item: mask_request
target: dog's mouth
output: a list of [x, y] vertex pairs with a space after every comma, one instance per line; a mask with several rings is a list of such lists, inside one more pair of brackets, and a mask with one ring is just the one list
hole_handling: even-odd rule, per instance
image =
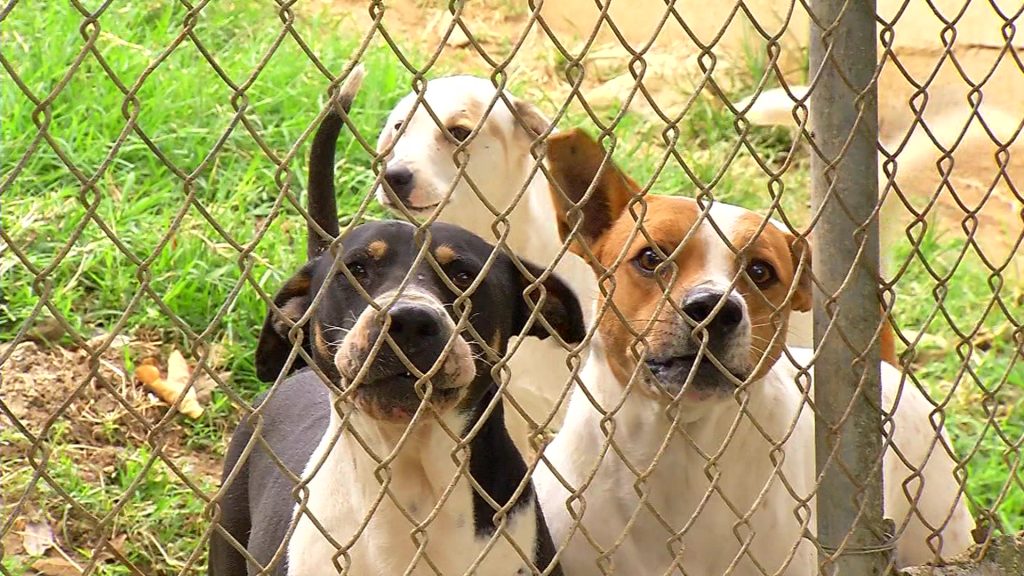
[[422, 380], [409, 371], [397, 370], [392, 372], [374, 374], [359, 385], [354, 392], [353, 399], [361, 411], [378, 420], [393, 421], [408, 421], [424, 403], [428, 402], [436, 409], [440, 411], [448, 409], [458, 401], [464, 387], [438, 375], [428, 381], [424, 378], [417, 391], [417, 383]]
[[403, 206], [407, 212], [417, 217], [426, 216], [433, 212], [442, 203], [438, 202], [419, 206], [403, 203], [397, 204], [389, 199], [386, 199], [381, 202], [386, 208], [401, 215]]
[[730, 395], [737, 389], [734, 379], [743, 382], [749, 375], [747, 371], [734, 369], [725, 364], [720, 369], [707, 355], [699, 356], [696, 352], [674, 356], [647, 360], [645, 364], [657, 386], [664, 392], [673, 397], [681, 395], [682, 399], [694, 401], [706, 400]]

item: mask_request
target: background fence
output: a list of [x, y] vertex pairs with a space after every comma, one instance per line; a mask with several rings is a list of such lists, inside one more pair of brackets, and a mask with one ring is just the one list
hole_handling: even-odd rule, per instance
[[[907, 383], [930, 397], [932, 425], [948, 427], [979, 541], [1024, 529], [1022, 316], [1024, 197], [1018, 189], [1024, 77], [1015, 26], [1024, 6], [982, 1], [844, 3], [751, 1], [712, 10], [695, 2], [451, 2], [180, 2], [33, 3], [11, 0], [0, 11], [3, 166], [0, 184], [0, 398], [1, 572], [7, 574], [198, 574], [202, 571], [226, 438], [262, 385], [255, 378], [252, 356], [268, 299], [303, 261], [303, 188], [308, 142], [332, 81], [358, 59], [369, 72], [351, 117], [356, 134], [339, 144], [339, 200], [345, 221], [388, 217], [367, 195], [381, 177], [373, 142], [397, 99], [424, 80], [458, 72], [486, 76], [554, 119], [559, 130], [580, 125], [615, 149], [613, 160], [650, 192], [732, 203], [768, 214], [813, 239], [817, 340], [827, 339], [815, 365], [855, 367], [822, 380], [810, 403], [824, 440], [841, 421], [860, 432], [843, 434], [839, 452], [852, 472], [833, 465], [821, 480], [817, 511], [835, 523], [810, 539], [847, 574], [882, 560], [888, 536], [877, 501], [861, 493], [878, 487], [877, 445], [850, 447], [849, 440], [877, 436], [877, 402], [860, 402], [849, 420], [845, 399], [858, 387], [877, 390], [878, 322], [890, 318]], [[192, 417], [182, 416], [135, 379], [138, 367], [155, 365], [164, 380], [186, 382], [197, 392]], [[820, 441], [819, 466], [829, 456]]]

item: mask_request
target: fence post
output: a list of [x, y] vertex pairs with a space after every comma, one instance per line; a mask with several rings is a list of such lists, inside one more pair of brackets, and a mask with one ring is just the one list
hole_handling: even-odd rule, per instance
[[819, 353], [815, 363], [816, 461], [821, 481], [817, 493], [817, 518], [821, 573], [848, 576], [872, 576], [884, 573], [889, 557], [878, 548], [884, 541], [880, 461], [881, 439], [879, 346], [873, 340], [881, 319], [878, 292], [879, 255], [878, 222], [874, 215], [878, 201], [877, 142], [876, 38], [875, 0], [812, 0], [810, 45], [812, 156], [812, 199], [816, 215], [812, 268], [817, 285], [814, 297], [814, 340]]

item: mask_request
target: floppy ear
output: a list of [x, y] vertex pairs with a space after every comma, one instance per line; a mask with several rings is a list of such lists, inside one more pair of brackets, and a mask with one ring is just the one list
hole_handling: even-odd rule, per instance
[[[572, 289], [555, 274], [550, 274], [543, 284], [545, 294], [544, 305], [537, 310], [538, 315], [530, 329], [525, 335], [546, 339], [550, 334], [538, 317], [542, 315], [549, 325], [561, 339], [570, 344], [576, 344], [582, 341], [587, 333], [579, 301]], [[536, 288], [528, 294], [522, 294], [545, 270], [525, 260], [520, 260], [533, 279], [523, 274], [510, 262], [513, 274], [518, 280], [518, 296], [515, 308], [513, 334], [519, 334], [526, 326], [543, 290]], [[529, 298], [533, 307], [524, 299]]]
[[535, 139], [540, 135], [547, 131], [551, 123], [549, 119], [543, 115], [536, 106], [528, 102], [515, 98], [511, 98], [513, 112], [516, 117], [516, 123], [519, 128], [525, 127], [528, 136], [531, 141]]
[[[255, 356], [255, 365], [257, 376], [263, 382], [274, 382], [282, 371], [293, 346], [288, 334], [291, 327], [309, 308], [313, 296], [312, 278], [315, 260], [306, 264], [297, 274], [287, 281], [285, 285], [274, 297], [274, 304], [280, 311], [269, 310], [260, 334]], [[307, 353], [311, 353], [310, 332], [308, 324], [303, 327], [303, 347]], [[307, 365], [301, 355], [297, 355], [290, 370], [296, 370]]]
[[[792, 309], [799, 312], [809, 311], [812, 307], [811, 252], [811, 245], [806, 237], [800, 238], [790, 235], [789, 246], [795, 274], [794, 283], [796, 287], [791, 303]], [[798, 271], [802, 261], [802, 270]]]
[[[635, 182], [618, 169], [607, 155], [602, 145], [581, 130], [573, 129], [566, 132], [554, 134], [547, 139], [547, 159], [552, 182], [551, 191], [560, 238], [564, 241], [572, 231], [576, 218], [568, 213], [575, 207], [579, 207], [582, 218], [576, 241], [593, 246], [620, 215], [632, 197], [641, 193]], [[585, 257], [586, 252], [575, 242], [570, 249], [577, 254]], [[585, 196], [593, 183], [593, 189], [590, 197]]]

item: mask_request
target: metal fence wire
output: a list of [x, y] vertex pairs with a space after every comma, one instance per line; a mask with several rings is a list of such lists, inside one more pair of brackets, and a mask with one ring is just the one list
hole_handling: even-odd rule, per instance
[[[35, 3], [11, 0], [0, 11], [4, 151], [0, 184], [0, 475], [2, 574], [199, 574], [210, 561], [249, 574], [508, 574], [867, 575], [932, 563], [1009, 562], [989, 551], [1024, 527], [1022, 317], [1024, 196], [1018, 191], [1024, 74], [1015, 27], [1024, 5], [984, 1], [618, 2], [248, 2]], [[387, 362], [417, 398], [413, 409], [365, 395]], [[451, 317], [446, 338], [400, 315], [417, 306]], [[437, 222], [456, 223], [495, 246], [480, 253]], [[308, 158], [319, 150], [338, 170], [306, 174]], [[490, 422], [508, 433], [524, 462], [517, 462]], [[440, 339], [428, 367], [413, 352]], [[541, 509], [553, 544], [531, 519]], [[380, 227], [383, 220], [409, 221], [416, 229]], [[309, 226], [311, 268], [300, 245]], [[453, 262], [477, 266], [460, 276]]]

